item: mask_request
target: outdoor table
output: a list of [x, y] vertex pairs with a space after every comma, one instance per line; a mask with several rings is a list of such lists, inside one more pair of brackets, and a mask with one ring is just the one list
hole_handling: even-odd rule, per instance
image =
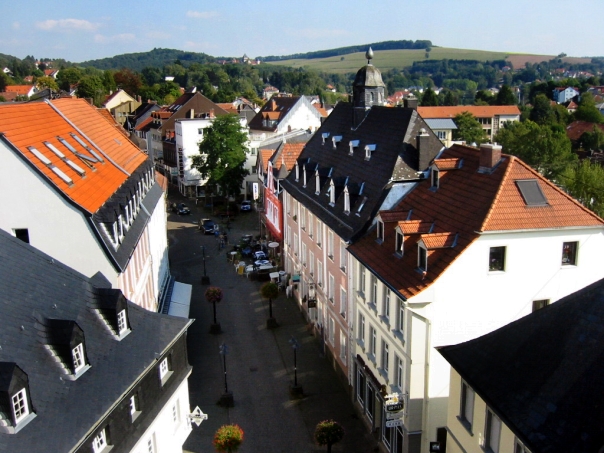
[[[255, 265], [259, 267], [261, 266], [270, 265], [270, 261], [266, 260], [257, 260], [256, 262], [255, 260]], [[270, 267], [272, 267], [271, 265]]]
[[279, 277], [279, 272], [271, 272], [269, 275], [272, 281], [275, 281], [273, 282], [278, 283]]

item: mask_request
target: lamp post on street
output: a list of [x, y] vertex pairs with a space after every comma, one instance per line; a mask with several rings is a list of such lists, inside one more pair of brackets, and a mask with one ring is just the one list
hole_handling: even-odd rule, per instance
[[300, 398], [303, 393], [302, 387], [298, 385], [297, 376], [297, 349], [299, 348], [299, 344], [296, 338], [292, 335], [289, 341], [290, 345], [291, 345], [294, 352], [294, 384], [292, 387], [290, 384], [290, 394], [292, 398]]
[[221, 397], [218, 404], [222, 406], [231, 407], [235, 406], [234, 405], [233, 393], [228, 391], [227, 376], [226, 360], [226, 356], [229, 352], [228, 346], [223, 342], [219, 348], [219, 354], [222, 355], [223, 359], [224, 380], [225, 390], [224, 394]]
[[203, 275], [201, 279], [201, 283], [205, 285], [210, 284], [210, 280], [206, 273], [206, 261], [205, 250], [205, 246], [202, 245], [201, 248], [202, 248], [203, 260]]

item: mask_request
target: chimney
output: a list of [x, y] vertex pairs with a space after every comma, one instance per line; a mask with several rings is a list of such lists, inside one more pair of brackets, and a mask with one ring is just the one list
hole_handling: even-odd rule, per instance
[[209, 116], [211, 118], [215, 118], [214, 109], [212, 109], [214, 108], [210, 109]]
[[190, 117], [191, 119], [195, 118], [195, 113], [194, 109], [191, 109], [190, 112]]
[[497, 144], [482, 144], [480, 147], [480, 151], [479, 166], [478, 173], [491, 173], [499, 163], [501, 160], [501, 155], [502, 147]]
[[429, 143], [428, 143], [430, 136], [424, 128], [421, 128], [416, 138], [416, 145], [418, 153], [418, 171], [423, 171], [427, 170], [429, 166], [432, 159], [429, 150]]
[[417, 110], [418, 104], [418, 99], [414, 97], [409, 97], [404, 99], [404, 107], [407, 108], [411, 108], [415, 110]]
[[270, 105], [271, 111], [276, 111], [277, 109], [277, 105], [275, 100], [273, 99], [271, 99], [271, 107]]
[[142, 103], [142, 99], [140, 95], [137, 96], [137, 101], [140, 103]]

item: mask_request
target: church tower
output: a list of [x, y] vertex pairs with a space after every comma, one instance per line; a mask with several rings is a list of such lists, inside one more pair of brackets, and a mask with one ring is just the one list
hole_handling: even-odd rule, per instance
[[370, 47], [366, 53], [367, 65], [362, 68], [357, 72], [353, 85], [353, 128], [356, 128], [364, 119], [367, 112], [372, 106], [376, 105], [380, 106], [384, 104], [385, 94], [385, 86], [382, 80], [381, 72], [370, 63], [373, 58], [373, 52]]

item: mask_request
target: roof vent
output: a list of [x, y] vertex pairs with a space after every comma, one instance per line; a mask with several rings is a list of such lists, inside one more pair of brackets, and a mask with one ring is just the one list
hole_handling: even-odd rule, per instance
[[322, 142], [323, 146], [325, 144], [325, 140], [330, 136], [330, 133], [328, 132], [324, 132], [326, 133], [322, 133]]
[[353, 155], [354, 151], [354, 148], [358, 147], [360, 142], [359, 140], [351, 140], [349, 143], [349, 155]]
[[365, 160], [370, 160], [373, 151], [374, 152], [376, 148], [376, 145], [374, 144], [369, 144], [365, 146]]
[[337, 144], [342, 141], [342, 137], [341, 135], [339, 136], [333, 136], [332, 138], [333, 148], [335, 149], [337, 148]]

